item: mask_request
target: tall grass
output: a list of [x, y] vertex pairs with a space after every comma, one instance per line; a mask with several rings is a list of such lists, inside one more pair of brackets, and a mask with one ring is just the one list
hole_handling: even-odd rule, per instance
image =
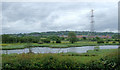
[[74, 44], [67, 42], [69, 41], [62, 41], [62, 43], [57, 44], [59, 43], [45, 43], [41, 44], [35, 43], [30, 43], [28, 46], [28, 43], [20, 43], [6, 44], [1, 44], [2, 46], [0, 49], [5, 50], [18, 49], [23, 49], [29, 47], [27, 46], [32, 47], [44, 47], [57, 48], [62, 48], [75, 47], [88, 46], [93, 46], [106, 45], [117, 45], [120, 43], [105, 43], [99, 44], [96, 42], [83, 41], [79, 41], [75, 43], [72, 43]]
[[[5, 54], [1, 56], [3, 57], [2, 68], [4, 70], [59, 70], [63, 69], [68, 70], [94, 70], [92, 69], [97, 70], [116, 70], [120, 67], [119, 65], [120, 63], [116, 61], [118, 60], [117, 55], [118, 57], [118, 51], [115, 49], [111, 50], [113, 49], [108, 50], [106, 49], [104, 50], [96, 51], [92, 50], [94, 51], [88, 51], [88, 53], [81, 54], [83, 55], [87, 54], [88, 55], [95, 54], [95, 52], [97, 56], [75, 56], [77, 55], [72, 56], [64, 55], [63, 57], [63, 54], [58, 54], [60, 55], [56, 54], [30, 54], [32, 53], [28, 54], [11, 54], [9, 55]], [[104, 57], [102, 56], [103, 54], [104, 56]], [[85, 62], [87, 63], [82, 63]], [[92, 60], [89, 60], [90, 59]]]

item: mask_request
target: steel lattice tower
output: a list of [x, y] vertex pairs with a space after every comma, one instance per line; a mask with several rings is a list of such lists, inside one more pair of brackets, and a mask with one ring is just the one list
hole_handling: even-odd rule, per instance
[[94, 21], [95, 23], [94, 18], [94, 10], [92, 8], [91, 13], [91, 20], [90, 24], [91, 22], [90, 27], [90, 35], [93, 36], [94, 34], [95, 29], [94, 26]]

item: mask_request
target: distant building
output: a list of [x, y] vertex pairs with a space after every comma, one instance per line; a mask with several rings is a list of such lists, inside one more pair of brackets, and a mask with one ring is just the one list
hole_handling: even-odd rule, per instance
[[69, 37], [66, 35], [60, 35], [60, 37]]
[[[75, 37], [80, 38], [84, 38], [82, 37], [91, 38], [97, 38], [95, 37], [104, 38], [113, 38], [110, 36], [92, 36], [82, 35], [78, 35]], [[60, 37], [65, 37], [65, 38], [69, 36], [65, 35], [60, 35]]]

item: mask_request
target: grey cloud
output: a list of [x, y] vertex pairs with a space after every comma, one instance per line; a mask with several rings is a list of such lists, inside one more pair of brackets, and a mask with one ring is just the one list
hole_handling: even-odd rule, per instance
[[41, 32], [45, 31], [58, 30], [76, 30], [78, 31], [89, 30], [90, 26], [90, 11], [91, 9], [95, 9], [95, 27], [96, 31], [114, 30], [115, 32], [117, 29], [117, 15], [118, 17], [117, 10], [117, 4], [115, 3], [86, 3], [88, 2], [82, 3], [83, 2], [77, 3], [65, 3], [67, 2], [61, 3], [43, 3], [45, 2], [35, 3], [36, 2], [30, 3], [24, 2], [20, 3], [12, 2], [14, 3], [8, 2], [10, 3], [3, 3], [2, 9], [3, 13], [2, 15], [3, 17], [3, 28], [2, 26], [3, 33], [16, 33], [23, 32], [21, 33], [28, 32], [32, 32], [36, 31]]

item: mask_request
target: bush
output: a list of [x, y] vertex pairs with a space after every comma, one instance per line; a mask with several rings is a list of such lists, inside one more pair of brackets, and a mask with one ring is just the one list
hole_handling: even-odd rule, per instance
[[114, 57], [110, 57], [112, 58], [106, 57], [108, 58], [100, 58], [102, 59], [95, 61], [90, 61], [92, 62], [88, 63], [87, 69], [88, 67], [88, 70], [94, 70], [92, 69], [99, 70], [118, 70], [119, 66], [120, 67], [118, 62], [118, 58]]
[[[107, 56], [102, 57], [96, 60], [92, 61], [89, 62], [84, 64], [78, 61], [74, 60], [74, 55], [77, 56], [79, 55], [77, 54], [76, 54], [69, 55], [73, 57], [65, 57], [68, 55], [63, 56], [54, 54], [18, 54], [14, 55], [16, 54], [12, 55], [14, 54], [7, 55], [3, 55], [2, 68], [2, 70], [119, 70], [120, 66], [119, 67], [120, 63], [118, 56], [119, 51], [114, 52], [116, 53], [107, 54]], [[85, 54], [85, 56], [91, 56], [86, 54]]]
[[99, 49], [99, 46], [98, 46], [94, 47], [95, 52], [96, 51], [99, 51], [100, 47]]
[[29, 48], [29, 47], [33, 45], [31, 43], [27, 43], [25, 46]]
[[39, 41], [38, 44], [43, 44], [43, 42], [41, 41]]
[[73, 60], [69, 58], [65, 58], [55, 55], [48, 54], [40, 56], [35, 56], [34, 58], [34, 55], [28, 54], [23, 55], [25, 54], [23, 54], [21, 55], [16, 57], [12, 59], [12, 57], [8, 60], [2, 63], [3, 67], [2, 65], [2, 70], [60, 70], [58, 69], [63, 70], [61, 69], [69, 70], [73, 70], [73, 69], [78, 67], [75, 67], [80, 65], [78, 64], [76, 64]]
[[61, 40], [56, 40], [56, 43], [61, 43]]
[[104, 43], [104, 41], [102, 40], [98, 40], [97, 43]]
[[114, 40], [112, 43], [116, 43]]
[[109, 43], [107, 40], [106, 43]]
[[120, 41], [119, 39], [115, 39], [115, 41]]
[[50, 43], [50, 39], [47, 39], [45, 38], [40, 40], [44, 43]]

